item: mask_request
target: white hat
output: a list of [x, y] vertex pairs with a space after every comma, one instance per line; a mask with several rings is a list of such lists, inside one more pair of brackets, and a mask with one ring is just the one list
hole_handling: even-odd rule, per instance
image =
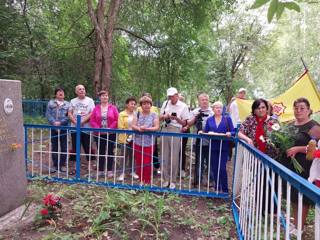
[[245, 92], [246, 92], [248, 91], [244, 88], [240, 88], [238, 91], [238, 93]]
[[172, 96], [178, 93], [177, 89], [173, 87], [169, 87], [171, 88], [167, 89], [167, 96]]

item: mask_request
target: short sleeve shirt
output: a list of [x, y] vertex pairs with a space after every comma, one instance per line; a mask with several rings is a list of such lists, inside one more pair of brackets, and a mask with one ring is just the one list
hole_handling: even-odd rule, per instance
[[[177, 117], [181, 119], [182, 120], [188, 120], [190, 117], [188, 106], [184, 103], [179, 100], [178, 100], [176, 104], [172, 105], [170, 100], [168, 100], [163, 103], [160, 113], [163, 114], [167, 114], [171, 115], [172, 113], [176, 113]], [[180, 124], [175, 120], [171, 120], [170, 124], [169, 125], [176, 127], [180, 129], [182, 128], [182, 125]]]
[[[68, 109], [73, 111], [73, 115], [76, 120], [78, 114], [79, 115], [80, 115], [82, 120], [85, 116], [86, 116], [92, 112], [95, 106], [94, 102], [92, 98], [86, 97], [83, 99], [79, 99], [78, 97], [73, 99], [70, 102], [70, 109]], [[87, 123], [82, 126], [86, 128], [90, 127], [89, 123]], [[72, 126], [75, 126], [73, 123]]]

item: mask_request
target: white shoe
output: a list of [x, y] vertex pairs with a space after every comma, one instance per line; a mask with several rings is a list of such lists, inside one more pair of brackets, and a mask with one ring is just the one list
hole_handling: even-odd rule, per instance
[[163, 185], [162, 186], [166, 188], [167, 187], [169, 186], [169, 182], [167, 181], [163, 182]]
[[176, 184], [174, 183], [170, 183], [169, 189], [170, 188], [171, 189], [175, 189], [176, 188]]
[[181, 177], [184, 178], [186, 177], [186, 173], [183, 169], [181, 172]]
[[118, 178], [117, 180], [120, 181], [124, 181], [125, 175], [122, 173]]
[[139, 176], [134, 172], [133, 171], [132, 175], [134, 179], [139, 179]]
[[108, 171], [107, 174], [108, 179], [109, 178], [113, 177], [113, 172], [112, 171]]

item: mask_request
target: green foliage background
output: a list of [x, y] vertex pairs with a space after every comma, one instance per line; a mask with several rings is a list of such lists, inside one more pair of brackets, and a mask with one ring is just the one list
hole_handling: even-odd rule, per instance
[[[249, 97], [273, 97], [289, 87], [292, 82], [303, 72], [303, 66], [299, 58], [303, 57], [317, 83], [319, 74], [318, 34], [319, 30], [319, 4], [300, 4], [301, 11], [283, 11], [278, 22], [269, 24], [267, 18], [268, 6], [263, 6], [257, 9], [250, 9], [255, 1], [191, 0], [185, 1], [147, 0], [141, 1], [123, 0], [117, 22], [114, 36], [113, 65], [113, 76], [111, 90], [111, 98], [116, 104], [121, 105], [128, 96], [139, 96], [144, 90], [152, 93], [155, 102], [158, 106], [165, 98], [165, 90], [170, 86], [175, 86], [186, 95], [186, 100], [193, 108], [196, 104], [196, 95], [202, 91], [208, 92], [212, 101], [219, 99], [226, 102], [235, 94], [238, 88], [245, 87], [249, 90]], [[20, 79], [23, 83], [23, 96], [27, 99], [48, 99], [52, 97], [54, 88], [59, 85], [65, 86], [67, 99], [74, 97], [74, 86], [82, 82], [87, 88], [89, 95], [93, 97], [93, 84], [95, 41], [95, 34], [87, 13], [86, 1], [76, 0], [41, 1], [37, 0], [22, 1], [0, 0], [0, 79]]]

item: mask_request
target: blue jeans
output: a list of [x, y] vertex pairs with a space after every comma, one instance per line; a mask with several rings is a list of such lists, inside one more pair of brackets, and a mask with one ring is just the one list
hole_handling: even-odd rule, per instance
[[[58, 135], [58, 130], [52, 129], [51, 132], [51, 136], [52, 152], [52, 156], [53, 166], [57, 168], [63, 166], [65, 166], [67, 155], [67, 131], [65, 130], [60, 130], [60, 135]], [[58, 154], [59, 146], [59, 140], [60, 142], [60, 151]], [[59, 161], [59, 154], [60, 156], [60, 164]], [[59, 163], [59, 167], [58, 165]]]

